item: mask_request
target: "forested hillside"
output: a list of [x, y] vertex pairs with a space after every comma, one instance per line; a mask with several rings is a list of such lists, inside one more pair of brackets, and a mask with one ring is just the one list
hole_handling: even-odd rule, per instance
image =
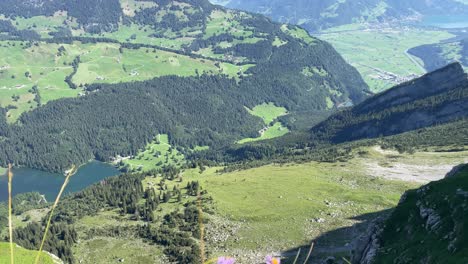
[[356, 70], [345, 62], [329, 44], [312, 37], [304, 30], [295, 26], [275, 24], [265, 17], [215, 6], [204, 0], [190, 1], [106, 1], [90, 0], [85, 2], [67, 1], [24, 1], [2, 2], [0, 21], [0, 53], [4, 55], [0, 59], [0, 105], [4, 114], [0, 117], [1, 148], [0, 161], [3, 166], [8, 162], [48, 170], [59, 171], [74, 163], [79, 164], [94, 158], [106, 161], [117, 155], [133, 155], [160, 133], [168, 134], [171, 144], [184, 149], [192, 149], [198, 146], [218, 146], [233, 143], [243, 138], [253, 138], [264, 125], [258, 117], [251, 116], [246, 109], [268, 102], [287, 109], [292, 117], [297, 112], [330, 110], [345, 102], [360, 102], [365, 98], [368, 88]]
[[464, 38], [459, 40], [447, 41], [437, 44], [424, 45], [413, 48], [408, 51], [411, 54], [420, 58], [423, 62], [425, 68], [429, 71], [431, 71], [444, 66], [449, 63], [456, 61], [460, 62], [463, 66], [468, 68], [468, 38]]
[[341, 25], [359, 22], [372, 22], [401, 19], [418, 16], [444, 13], [445, 14], [468, 14], [468, 5], [464, 2], [455, 0], [443, 1], [429, 1], [419, 0], [415, 1], [393, 0], [382, 1], [378, 0], [353, 1], [321, 0], [286, 0], [288, 1], [270, 0], [253, 1], [247, 0], [222, 1], [227, 7], [245, 10], [266, 15], [277, 21], [288, 23], [298, 24], [311, 31], [315, 31]]

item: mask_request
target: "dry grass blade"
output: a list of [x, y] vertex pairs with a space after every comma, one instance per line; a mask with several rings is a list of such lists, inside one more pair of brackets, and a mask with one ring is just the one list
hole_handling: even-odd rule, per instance
[[205, 258], [206, 260], [205, 253], [204, 233], [203, 213], [202, 206], [202, 199], [200, 191], [198, 194], [197, 204], [198, 210], [198, 217], [200, 233], [200, 253], [201, 263], [205, 263]]
[[298, 252], [293, 263], [293, 264], [297, 264], [296, 263], [299, 257], [301, 252], [301, 248], [299, 248]]
[[64, 182], [59, 193], [58, 194], [50, 212], [49, 211], [49, 216], [46, 227], [44, 231], [44, 233], [42, 241], [37, 255], [35, 260], [35, 264], [39, 263], [41, 257], [44, 244], [47, 238], [48, 231], [50, 227], [51, 220], [53, 216], [54, 211], [57, 206], [64, 191], [66, 187], [69, 182], [70, 177], [74, 174], [75, 174], [77, 169], [75, 165], [73, 165], [71, 169], [68, 171]]
[[8, 192], [9, 196], [8, 207], [8, 211], [9, 217], [8, 215], [9, 233], [10, 253], [10, 264], [14, 264], [14, 254], [13, 235], [12, 216], [12, 180], [13, 178], [12, 167], [10, 163], [8, 166]]
[[312, 242], [307, 256], [305, 262], [304, 260], [304, 264], [308, 264], [307, 263], [313, 250], [314, 246], [314, 242]]

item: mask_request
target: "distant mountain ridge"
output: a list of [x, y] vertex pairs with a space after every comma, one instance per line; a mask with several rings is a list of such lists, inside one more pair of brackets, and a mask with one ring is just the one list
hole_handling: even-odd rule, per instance
[[456, 0], [434, 1], [416, 0], [412, 1], [398, 0], [387, 0], [383, 1], [379, 0], [348, 1], [328, 0], [258, 0], [254, 1], [250, 0], [242, 0], [220, 1], [213, 0], [228, 7], [245, 10], [266, 15], [278, 22], [298, 24], [309, 30], [313, 31], [355, 22], [364, 21], [378, 21], [400, 19], [415, 16], [437, 14], [468, 14], [468, 3]]
[[343, 142], [367, 138], [374, 138], [399, 134], [404, 132], [465, 119], [468, 118], [468, 77], [459, 63], [454, 63], [419, 78], [395, 87], [382, 93], [372, 97], [353, 107], [340, 111], [313, 128], [311, 132], [315, 139], [323, 139], [335, 142]]

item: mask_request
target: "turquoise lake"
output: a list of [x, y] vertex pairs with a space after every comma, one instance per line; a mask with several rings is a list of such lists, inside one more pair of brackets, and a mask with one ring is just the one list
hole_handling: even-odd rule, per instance
[[[12, 170], [14, 174], [13, 181], [13, 195], [28, 192], [38, 192], [44, 195], [49, 202], [54, 201], [63, 183], [65, 178], [63, 174], [51, 173], [28, 168], [17, 168]], [[72, 176], [64, 194], [65, 195], [69, 193], [79, 191], [89, 186], [106, 178], [120, 174], [119, 170], [109, 164], [94, 161], [80, 167], [76, 174]], [[8, 199], [7, 185], [8, 180], [6, 175], [0, 175], [0, 201], [4, 201]]]

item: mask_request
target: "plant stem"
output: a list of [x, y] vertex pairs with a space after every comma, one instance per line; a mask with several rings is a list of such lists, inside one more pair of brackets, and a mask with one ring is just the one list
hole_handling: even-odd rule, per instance
[[308, 264], [307, 263], [313, 250], [314, 246], [314, 241], [313, 243], [312, 241], [311, 246], [305, 261], [304, 260], [304, 264]]
[[203, 213], [201, 201], [202, 199], [200, 191], [197, 196], [198, 217], [200, 233], [200, 253], [201, 263], [205, 263], [205, 251], [204, 236], [204, 232]]
[[40, 248], [35, 260], [35, 264], [38, 264], [40, 260], [42, 253], [43, 247], [45, 243], [50, 226], [54, 211], [58, 204], [60, 200], [61, 196], [65, 189], [68, 183], [71, 176], [76, 173], [76, 167], [74, 164], [69, 172], [68, 172], [64, 182], [59, 193], [58, 194], [50, 212], [49, 211], [49, 216], [40, 247]]
[[8, 190], [9, 196], [8, 209], [9, 219], [8, 217], [9, 227], [9, 232], [10, 252], [10, 264], [14, 264], [14, 255], [13, 236], [12, 216], [12, 181], [13, 175], [12, 170], [12, 166], [10, 163], [8, 166]]

